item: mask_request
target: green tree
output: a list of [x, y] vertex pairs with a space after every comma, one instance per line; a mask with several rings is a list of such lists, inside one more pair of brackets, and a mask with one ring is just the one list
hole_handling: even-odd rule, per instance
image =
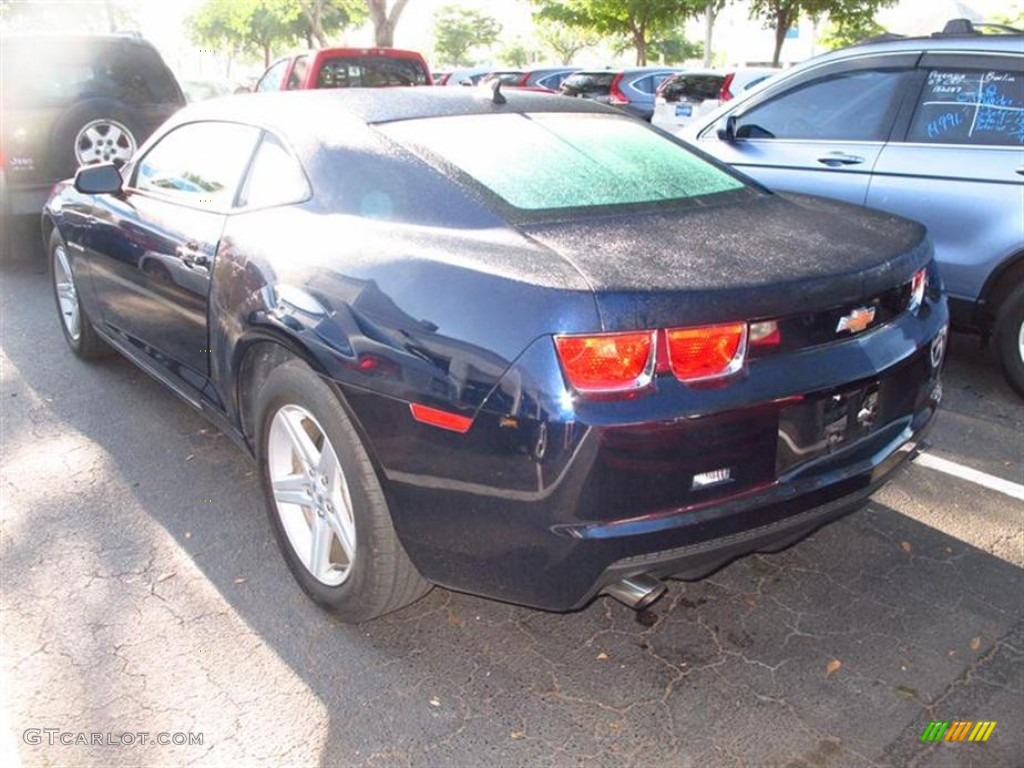
[[829, 26], [818, 42], [827, 49], [832, 50], [852, 45], [868, 38], [885, 33], [887, 30], [872, 19], [845, 24], [829, 24]]
[[360, 0], [296, 0], [301, 12], [295, 21], [295, 31], [297, 36], [306, 41], [307, 46], [312, 48], [315, 44], [320, 47], [328, 47], [329, 37], [346, 28], [360, 25], [366, 21], [368, 14], [367, 6]]
[[831, 22], [841, 28], [845, 27], [850, 28], [871, 22], [879, 8], [893, 6], [897, 0], [751, 0], [750, 10], [751, 18], [761, 18], [765, 27], [774, 30], [775, 42], [773, 65], [778, 67], [782, 48], [787, 32], [799, 19], [803, 13], [816, 18], [827, 13]]
[[647, 62], [647, 47], [650, 41], [666, 34], [677, 28], [686, 17], [702, 12], [706, 4], [705, 0], [528, 0], [536, 9], [535, 18], [563, 24], [570, 27], [592, 31], [604, 37], [622, 36], [627, 38], [636, 52], [636, 63], [644, 66]]
[[101, 0], [101, 2], [87, 3], [70, 0], [1, 0], [0, 5], [0, 22], [3, 30], [36, 31], [66, 31], [102, 33], [136, 29], [137, 25], [135, 16], [139, 0]]
[[683, 31], [679, 29], [650, 41], [648, 45], [648, 51], [657, 55], [660, 62], [665, 64], [676, 63], [681, 63], [686, 61], [703, 57], [704, 49], [702, 43], [687, 40]]
[[296, 24], [301, 12], [295, 0], [206, 0], [187, 21], [192, 40], [201, 45], [225, 50], [230, 54], [249, 52], [262, 54], [265, 66], [269, 66], [273, 50], [280, 46], [292, 45], [297, 41]]
[[439, 61], [458, 67], [470, 64], [469, 51], [475, 47], [492, 45], [497, 39], [503, 27], [495, 19], [478, 10], [451, 5], [446, 5], [435, 12], [434, 21], [435, 48]]
[[1019, 2], [1015, 2], [1012, 7], [1008, 7], [1003, 14], [998, 14], [993, 18], [996, 23], [1004, 24], [1019, 29], [1024, 28], [1024, 9]]
[[498, 56], [499, 60], [506, 66], [512, 68], [521, 69], [526, 67], [530, 63], [537, 60], [540, 54], [538, 50], [528, 47], [526, 43], [521, 39], [517, 39], [513, 44], [502, 49]]
[[394, 32], [402, 13], [410, 0], [394, 0], [389, 11], [388, 6], [388, 0], [366, 0], [370, 18], [375, 30], [375, 42], [378, 47], [392, 47], [394, 43]]
[[577, 53], [587, 48], [595, 46], [599, 41], [598, 36], [590, 30], [564, 26], [559, 23], [540, 20], [535, 20], [535, 34], [538, 40], [555, 55], [556, 59], [563, 65], [571, 64]]

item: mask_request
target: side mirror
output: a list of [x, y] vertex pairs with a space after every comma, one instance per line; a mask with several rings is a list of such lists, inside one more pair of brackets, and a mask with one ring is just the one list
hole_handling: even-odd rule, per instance
[[119, 194], [122, 190], [123, 181], [118, 169], [113, 163], [105, 163], [79, 167], [74, 178], [74, 186], [77, 191], [84, 194]]
[[727, 115], [719, 124], [716, 132], [719, 139], [732, 144], [736, 139], [736, 131], [738, 119], [736, 115]]

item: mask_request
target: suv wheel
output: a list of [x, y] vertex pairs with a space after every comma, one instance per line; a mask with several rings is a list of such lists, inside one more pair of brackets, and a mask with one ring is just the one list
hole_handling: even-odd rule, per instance
[[73, 175], [75, 170], [82, 165], [111, 162], [122, 165], [131, 158], [137, 147], [137, 137], [140, 133], [134, 119], [117, 101], [110, 99], [96, 99], [75, 106], [66, 112], [56, 123], [52, 136], [52, 154], [56, 168], [63, 177]]
[[999, 308], [994, 331], [994, 342], [997, 358], [1008, 383], [1020, 396], [1024, 398], [1024, 283], [1016, 287], [1003, 301]]
[[131, 158], [137, 146], [135, 137], [130, 129], [119, 121], [108, 118], [101, 118], [89, 122], [82, 126], [74, 140], [75, 160], [79, 166], [88, 164], [114, 162], [122, 165]]

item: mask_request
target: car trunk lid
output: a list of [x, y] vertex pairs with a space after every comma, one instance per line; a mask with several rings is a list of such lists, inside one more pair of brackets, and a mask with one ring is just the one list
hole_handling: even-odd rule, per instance
[[593, 288], [605, 331], [626, 330], [782, 317], [826, 311], [871, 299], [907, 282], [932, 256], [924, 227], [908, 220], [840, 202], [799, 195], [764, 195], [741, 206], [694, 207], [685, 211], [623, 215], [520, 225], [523, 234], [555, 251], [575, 266]]

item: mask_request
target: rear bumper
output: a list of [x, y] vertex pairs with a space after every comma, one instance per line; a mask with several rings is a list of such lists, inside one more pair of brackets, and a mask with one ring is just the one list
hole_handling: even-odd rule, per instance
[[0, 216], [37, 215], [41, 213], [52, 189], [53, 183], [18, 186], [8, 185], [4, 174], [0, 172]]
[[[547, 498], [541, 490], [531, 500], [513, 493], [497, 494], [489, 487], [471, 487], [398, 472], [389, 473], [396, 524], [411, 558], [426, 578], [448, 588], [554, 611], [574, 610], [586, 604], [608, 584], [639, 573], [690, 579], [702, 577], [741, 555], [784, 548], [823, 525], [859, 508], [916, 450], [938, 409], [939, 392], [917, 413], [848, 448], [821, 465], [803, 467], [799, 476], [750, 492], [708, 503], [598, 523], [590, 521], [544, 526], [543, 522], [584, 514], [579, 502], [588, 496], [580, 486], [593, 482], [593, 473], [603, 471], [599, 462], [584, 462]], [[591, 432], [577, 456], [583, 458], [601, 435]]]
[[[775, 552], [790, 546], [824, 525], [862, 508], [872, 493], [883, 485], [919, 451], [924, 436], [931, 427], [934, 409], [930, 408], [918, 414], [916, 421], [922, 424], [916, 431], [909, 423], [903, 430], [893, 430], [870, 441], [874, 445], [854, 447], [860, 453], [866, 448], [875, 452], [840, 469], [828, 471], [819, 476], [787, 485], [776, 485], [762, 493], [718, 505], [715, 513], [738, 529], [682, 546], [624, 558], [608, 566], [580, 604], [585, 603], [609, 584], [639, 573], [682, 579], [697, 579], [707, 575], [736, 558], [756, 552]], [[683, 513], [673, 521], [677, 530], [698, 526], [702, 523], [697, 517]]]
[[[640, 573], [695, 579], [746, 553], [783, 548], [824, 524], [858, 508], [916, 450], [936, 414], [941, 397], [941, 354], [936, 364], [932, 342], [949, 326], [946, 304], [940, 300], [921, 318], [907, 318], [835, 349], [810, 352], [806, 361], [789, 360], [776, 372], [768, 361], [745, 382], [702, 392], [674, 393], [671, 382], [650, 398], [608, 406], [562, 402], [549, 377], [561, 377], [549, 343], [535, 345], [511, 368], [464, 435], [410, 422], [408, 404], [357, 391], [346, 393], [381, 470], [397, 533], [423, 577], [449, 588], [549, 610], [572, 610], [585, 604], [611, 582]], [[831, 401], [850, 392], [879, 392], [879, 423], [823, 447], [821, 423]], [[694, 477], [727, 464], [732, 465], [732, 482], [719, 488], [694, 490]], [[677, 395], [692, 397], [691, 406], [668, 415]], [[858, 396], [848, 418], [853, 422], [865, 401]], [[722, 406], [728, 397], [746, 397], [746, 405]], [[743, 392], [754, 384], [764, 397]]]

